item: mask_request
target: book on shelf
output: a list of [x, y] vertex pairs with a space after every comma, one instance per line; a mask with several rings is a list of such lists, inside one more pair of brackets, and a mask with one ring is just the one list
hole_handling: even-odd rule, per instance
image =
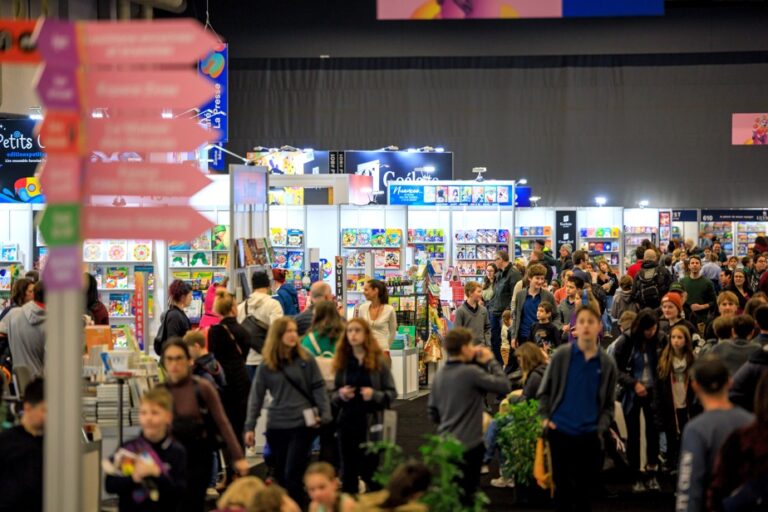
[[190, 249], [194, 251], [210, 251], [212, 248], [211, 230], [207, 230], [201, 234], [190, 242]]
[[128, 288], [128, 280], [129, 268], [122, 266], [120, 267], [107, 267], [105, 274], [105, 288], [110, 289], [124, 289]]
[[190, 267], [210, 267], [212, 264], [212, 254], [209, 252], [194, 252], [190, 254], [189, 263]]
[[228, 251], [230, 247], [230, 233], [228, 225], [219, 224], [214, 226], [211, 232], [211, 241], [212, 249], [216, 251]]
[[2, 244], [0, 247], [0, 262], [15, 262], [19, 260], [18, 248], [18, 244]]
[[127, 240], [108, 240], [106, 250], [107, 256], [107, 260], [110, 261], [120, 262], [128, 260], [128, 244]]
[[189, 253], [183, 253], [177, 252], [172, 254], [170, 261], [170, 267], [189, 267]]
[[108, 310], [110, 317], [123, 317], [132, 315], [132, 307], [131, 294], [127, 293], [110, 293], [108, 300]]

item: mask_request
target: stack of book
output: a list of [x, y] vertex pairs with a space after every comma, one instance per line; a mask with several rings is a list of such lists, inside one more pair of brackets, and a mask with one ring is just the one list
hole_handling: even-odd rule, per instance
[[[106, 383], [97, 387], [97, 423], [103, 427], [114, 427], [118, 426], [118, 384]], [[129, 386], [123, 386], [123, 410], [124, 426], [129, 423], [131, 404]]]

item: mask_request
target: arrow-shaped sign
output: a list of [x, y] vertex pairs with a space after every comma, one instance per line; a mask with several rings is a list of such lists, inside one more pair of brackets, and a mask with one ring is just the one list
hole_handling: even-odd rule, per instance
[[137, 118], [135, 119], [111, 119], [107, 121], [100, 119], [90, 119], [86, 121], [87, 138], [86, 149], [90, 151], [100, 151], [108, 153], [131, 151], [152, 153], [192, 151], [206, 142], [218, 138], [215, 130], [207, 131], [192, 119], [176, 119], [164, 120], [157, 118]]
[[48, 112], [43, 121], [39, 126], [39, 134], [41, 142], [45, 149], [46, 154], [61, 153], [75, 153], [79, 150], [80, 127], [80, 119], [76, 113], [60, 112]]
[[50, 18], [43, 18], [37, 24], [33, 38], [35, 41], [42, 60], [58, 67], [73, 68], [77, 67], [78, 63], [77, 40], [75, 26], [73, 22], [61, 21]]
[[211, 183], [210, 179], [204, 175], [196, 165], [188, 163], [177, 164], [132, 162], [105, 163], [101, 162], [88, 162], [86, 166], [84, 183], [85, 187], [84, 191], [85, 195], [126, 196], [161, 196], [190, 197]]
[[149, 109], [180, 109], [185, 110], [203, 104], [215, 95], [215, 85], [192, 70], [140, 71], [111, 71], [87, 71], [83, 79], [86, 110], [98, 107], [104, 107], [120, 109], [134, 109], [138, 107]]
[[50, 154], [41, 166], [39, 170], [41, 185], [47, 201], [49, 204], [60, 203], [73, 203], [79, 201], [81, 192], [80, 171], [80, 161], [79, 157], [75, 155], [57, 154]]
[[141, 65], [162, 64], [187, 64], [194, 63], [211, 51], [219, 42], [211, 32], [205, 30], [197, 21], [190, 19], [168, 19], [164, 20], [121, 22], [83, 22], [81, 34], [81, 60], [90, 65], [106, 65], [137, 64]]
[[193, 239], [207, 229], [212, 227], [214, 223], [189, 206], [142, 207], [138, 208], [124, 207], [106, 207], [88, 206], [84, 208], [82, 226], [84, 239], [150, 239], [171, 241], [172, 240], [188, 240]]
[[80, 204], [71, 203], [69, 204], [49, 204], [44, 211], [40, 224], [40, 228], [41, 234], [47, 245], [52, 247], [67, 246], [71, 246], [79, 243], [80, 239], [79, 233], [80, 227]]
[[77, 77], [74, 69], [68, 68], [60, 68], [47, 65], [43, 70], [36, 80], [35, 90], [43, 106], [53, 109], [71, 111], [75, 111], [79, 109]]

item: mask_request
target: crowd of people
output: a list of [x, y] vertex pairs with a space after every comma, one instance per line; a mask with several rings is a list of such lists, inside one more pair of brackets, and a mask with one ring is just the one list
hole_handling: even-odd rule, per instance
[[[507, 252], [498, 250], [483, 282], [466, 282], [464, 302], [455, 310], [452, 327], [442, 341], [446, 359], [432, 382], [427, 413], [442, 434], [450, 434], [463, 445], [460, 487], [464, 504], [470, 505], [484, 475], [501, 455], [498, 446], [499, 424], [483, 420], [487, 412], [525, 400], [538, 400], [543, 429], [551, 451], [556, 510], [589, 510], [591, 499], [599, 493], [605, 453], [624, 445], [633, 493], [659, 492], [661, 478], [677, 480], [677, 511], [738, 510], [766, 499], [768, 404], [768, 280], [765, 239], [758, 239], [747, 258], [727, 258], [717, 240], [700, 250], [690, 242], [660, 249], [648, 241], [637, 249], [637, 260], [622, 277], [605, 261], [564, 244], [556, 258], [541, 240], [529, 260], [512, 262]], [[423, 509], [417, 500], [429, 486], [429, 470], [413, 462], [397, 468], [386, 490], [373, 477], [380, 461], [362, 445], [375, 439], [397, 395], [388, 351], [399, 326], [384, 283], [373, 279], [365, 283], [364, 302], [349, 321], [343, 319], [328, 284], [313, 283], [304, 312], [281, 271], [252, 274], [250, 295], [238, 304], [223, 282], [206, 290], [204, 320], [194, 329], [185, 312], [193, 292], [184, 281], [173, 281], [154, 346], [164, 371], [165, 381], [145, 394], [140, 405], [141, 436], [125, 443], [119, 451], [139, 453], [130, 475], [109, 474], [105, 488], [119, 497], [120, 510], [204, 510], [206, 496], [226, 490], [219, 500], [221, 510], [347, 510]], [[39, 510], [40, 504], [25, 491], [41, 479], [14, 484], [41, 464], [45, 412], [41, 380], [45, 372], [45, 287], [35, 276], [15, 281], [11, 306], [0, 314], [0, 364], [26, 366], [34, 379], [24, 395], [22, 424], [0, 435], [0, 453], [19, 463], [0, 477], [0, 510]], [[257, 443], [257, 424], [266, 413], [264, 454], [274, 485], [251, 476], [245, 453]], [[105, 314], [90, 276], [86, 275], [85, 321], [103, 323]], [[490, 482], [495, 487], [514, 487], [515, 481], [502, 475]], [[315, 451], [320, 462], [309, 465]]]

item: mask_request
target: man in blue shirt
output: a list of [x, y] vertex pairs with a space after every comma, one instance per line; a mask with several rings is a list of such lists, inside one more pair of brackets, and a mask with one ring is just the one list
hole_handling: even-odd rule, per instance
[[576, 342], [562, 346], [553, 354], [539, 390], [540, 412], [543, 418], [552, 456], [552, 467], [555, 490], [555, 509], [559, 511], [574, 510], [585, 511], [590, 509], [590, 499], [596, 486], [603, 459], [601, 437], [609, 427], [613, 417], [617, 370], [614, 361], [598, 346], [598, 335], [601, 330], [601, 314], [588, 306], [580, 306], [577, 312], [576, 329], [579, 334]]
[[543, 288], [546, 281], [546, 268], [540, 264], [534, 264], [528, 269], [527, 273], [529, 280], [529, 286], [516, 294], [514, 302], [515, 306], [514, 319], [511, 334], [512, 341], [511, 344], [514, 348], [517, 345], [530, 340], [531, 330], [537, 321], [537, 314], [538, 306], [543, 302], [550, 302], [554, 308], [556, 304], [554, 297], [550, 292]]

